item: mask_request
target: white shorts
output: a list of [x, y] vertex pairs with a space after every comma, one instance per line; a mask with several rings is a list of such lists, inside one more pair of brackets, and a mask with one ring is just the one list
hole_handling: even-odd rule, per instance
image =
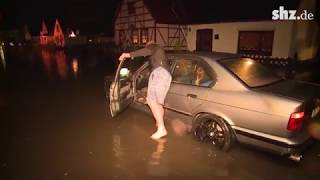
[[172, 78], [170, 73], [165, 69], [162, 67], [158, 67], [152, 71], [149, 78], [147, 96], [147, 101], [155, 101], [158, 103], [163, 105], [164, 103], [165, 98], [170, 87], [171, 82]]

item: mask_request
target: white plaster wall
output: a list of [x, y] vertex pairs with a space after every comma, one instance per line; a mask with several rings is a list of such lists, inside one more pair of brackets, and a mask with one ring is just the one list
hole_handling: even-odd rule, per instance
[[[163, 46], [175, 46], [178, 44], [179, 40], [179, 38], [172, 38], [168, 39], [168, 32], [170, 37], [180, 37], [181, 42], [184, 37], [184, 34], [187, 34], [187, 27], [186, 25], [182, 26], [177, 24], [163, 24], [157, 23], [156, 25], [157, 29], [156, 40], [157, 43], [162, 45]], [[176, 47], [166, 47], [166, 49], [173, 49]], [[186, 46], [186, 42], [183, 42], [182, 46]], [[182, 30], [185, 32], [183, 34], [181, 31]], [[169, 27], [169, 31], [168, 29]], [[180, 29], [181, 27], [182, 29]], [[161, 36], [162, 34], [162, 38]], [[183, 49], [185, 49], [184, 47]]]
[[213, 35], [213, 46], [212, 50], [215, 51], [222, 52], [237, 53], [238, 43], [238, 37], [239, 31], [265, 31], [274, 30], [274, 38], [272, 52], [272, 57], [293, 57], [293, 52], [289, 49], [293, 47], [290, 46], [292, 39], [292, 29], [293, 21], [260, 21], [258, 22], [239, 22], [223, 23], [207, 24], [189, 25], [189, 31], [187, 35], [188, 47], [190, 51], [196, 50], [196, 31], [199, 29], [213, 29], [213, 34], [220, 34], [219, 35], [219, 39], [215, 40]]
[[[166, 46], [168, 42], [167, 43], [168, 37], [168, 30], [164, 28], [158, 28], [157, 27], [156, 34], [156, 43], [157, 43], [163, 46]], [[158, 27], [158, 25], [156, 26]]]

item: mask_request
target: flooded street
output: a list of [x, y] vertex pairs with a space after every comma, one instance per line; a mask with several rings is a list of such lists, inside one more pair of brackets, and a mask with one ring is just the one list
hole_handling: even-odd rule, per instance
[[1, 140], [0, 157], [0, 179], [138, 179], [230, 179], [320, 179], [320, 143], [317, 142], [306, 151], [300, 164], [293, 162], [285, 158], [241, 145], [237, 145], [228, 152], [222, 152], [210, 145], [196, 141], [190, 133], [176, 133], [168, 122], [168, 136], [158, 141], [151, 140], [149, 136], [155, 131], [154, 121], [150, 115], [132, 108], [128, 109], [115, 118], [111, 118], [106, 100], [104, 89], [104, 75], [111, 75], [114, 71], [116, 58], [108, 49], [91, 47], [74, 50], [56, 51], [36, 49], [29, 50], [19, 49], [11, 49], [6, 52], [5, 59], [0, 65], [0, 136]]

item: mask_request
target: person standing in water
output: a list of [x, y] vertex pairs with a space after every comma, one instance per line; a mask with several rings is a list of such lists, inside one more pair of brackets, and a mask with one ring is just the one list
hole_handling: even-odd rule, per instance
[[122, 61], [130, 58], [132, 59], [143, 56], [144, 57], [148, 56], [152, 67], [152, 71], [149, 78], [147, 96], [147, 102], [149, 106], [156, 121], [157, 131], [151, 135], [151, 139], [159, 139], [167, 135], [167, 131], [165, 127], [164, 120], [164, 101], [170, 86], [172, 78], [170, 72], [170, 68], [165, 51], [160, 45], [156, 44], [152, 41], [147, 43], [145, 47], [141, 49], [127, 53], [128, 52], [122, 53], [118, 60]]

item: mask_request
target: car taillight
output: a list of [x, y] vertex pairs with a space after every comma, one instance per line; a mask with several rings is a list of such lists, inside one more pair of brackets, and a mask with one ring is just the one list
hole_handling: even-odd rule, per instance
[[303, 121], [304, 116], [304, 112], [295, 112], [291, 114], [290, 117], [287, 127], [288, 130], [291, 131], [295, 131], [301, 128]]

